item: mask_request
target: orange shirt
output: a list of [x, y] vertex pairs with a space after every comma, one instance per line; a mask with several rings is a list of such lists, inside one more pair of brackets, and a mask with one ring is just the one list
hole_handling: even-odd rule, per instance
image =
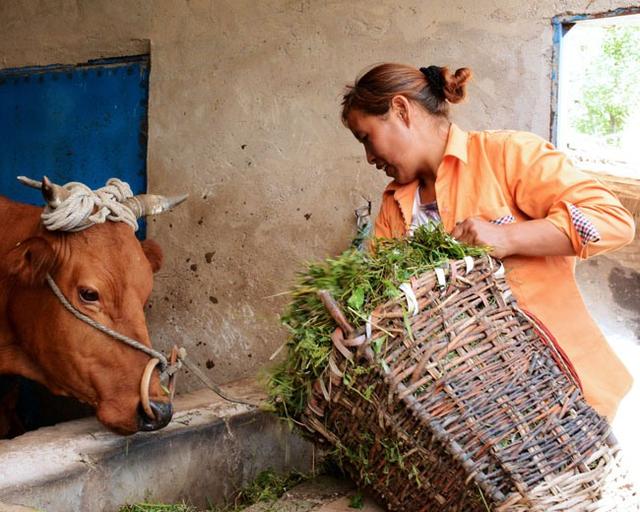
[[[438, 208], [445, 229], [450, 233], [457, 222], [477, 216], [499, 224], [546, 218], [569, 237], [577, 256], [584, 258], [616, 249], [630, 242], [634, 235], [634, 223], [631, 215], [607, 188], [573, 167], [567, 157], [541, 138], [531, 133], [508, 131], [465, 132], [452, 123], [443, 159], [437, 171], [435, 186]], [[504, 259], [507, 280], [519, 305], [542, 321], [555, 337], [573, 364], [581, 380], [587, 402], [611, 421], [620, 401], [630, 388], [632, 381], [631, 376], [612, 350], [586, 309], [575, 280], [575, 257], [557, 256], [538, 257], [511, 256]], [[375, 237], [403, 237], [410, 226], [414, 196], [419, 181], [402, 186], [392, 181], [385, 189], [375, 227]]]

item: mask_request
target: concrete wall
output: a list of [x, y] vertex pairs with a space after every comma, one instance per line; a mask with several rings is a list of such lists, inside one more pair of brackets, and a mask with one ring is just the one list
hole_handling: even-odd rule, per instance
[[[637, 3], [633, 1], [453, 0], [422, 1], [218, 0], [92, 0], [29, 1], [5, 0], [0, 3], [0, 68], [82, 62], [95, 58], [151, 52], [148, 161], [149, 189], [164, 193], [189, 192], [191, 197], [185, 206], [150, 223], [149, 235], [162, 243], [166, 253], [166, 265], [157, 278], [148, 318], [156, 345], [183, 344], [216, 381], [226, 381], [255, 373], [286, 337], [277, 317], [287, 298], [272, 296], [288, 288], [301, 261], [325, 257], [345, 249], [353, 233], [353, 210], [367, 197], [376, 203], [386, 180], [365, 163], [361, 148], [338, 120], [342, 87], [367, 65], [388, 60], [423, 65], [471, 66], [475, 73], [468, 103], [455, 109], [454, 119], [465, 129], [513, 128], [549, 136], [552, 39], [551, 17], [558, 14], [600, 12]], [[182, 379], [182, 390], [199, 384]]]

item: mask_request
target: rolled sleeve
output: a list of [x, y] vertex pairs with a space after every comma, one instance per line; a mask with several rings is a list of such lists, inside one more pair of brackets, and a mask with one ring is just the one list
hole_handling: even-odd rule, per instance
[[546, 219], [568, 236], [578, 257], [585, 258], [617, 249], [631, 242], [636, 230], [632, 216], [621, 204], [615, 195], [601, 183], [575, 168], [566, 156], [554, 148], [551, 144], [532, 134], [516, 132], [505, 145], [505, 170], [509, 187], [518, 208], [531, 218]]

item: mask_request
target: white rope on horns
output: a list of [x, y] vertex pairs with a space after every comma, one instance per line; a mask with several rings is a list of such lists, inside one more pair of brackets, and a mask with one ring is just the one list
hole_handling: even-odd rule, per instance
[[104, 187], [94, 191], [82, 183], [76, 182], [67, 183], [63, 187], [71, 193], [55, 210], [47, 204], [41, 216], [43, 223], [47, 230], [54, 231], [80, 231], [97, 224], [103, 223], [108, 220], [118, 222], [124, 222], [132, 227], [135, 232], [138, 228], [137, 217], [128, 206], [121, 202], [126, 199], [133, 196], [131, 189], [128, 184], [116, 178], [111, 178]]

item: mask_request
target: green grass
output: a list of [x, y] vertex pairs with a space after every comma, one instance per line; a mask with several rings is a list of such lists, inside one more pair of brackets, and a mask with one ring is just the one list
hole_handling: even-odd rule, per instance
[[431, 224], [417, 229], [412, 238], [388, 240], [377, 239], [375, 253], [365, 253], [351, 248], [339, 256], [317, 263], [310, 263], [298, 276], [297, 282], [290, 293], [291, 301], [280, 319], [289, 331], [286, 359], [269, 374], [267, 383], [271, 406], [279, 416], [296, 421], [305, 409], [312, 383], [325, 372], [331, 350], [330, 336], [336, 326], [317, 295], [318, 290], [328, 290], [341, 306], [349, 322], [355, 326], [360, 325], [377, 306], [400, 295], [399, 285], [413, 277], [453, 259], [460, 259], [467, 255], [475, 257], [486, 254], [486, 248], [471, 247], [459, 243], [446, 233], [440, 224]]
[[254, 481], [234, 494], [232, 498], [226, 503], [221, 505], [211, 505], [203, 511], [186, 503], [174, 504], [166, 504], [145, 502], [121, 507], [118, 512], [237, 512], [251, 505], [261, 502], [273, 503], [287, 491], [307, 479], [306, 475], [295, 471], [285, 475], [276, 474], [271, 468], [259, 473]]
[[235, 512], [250, 505], [261, 502], [274, 502], [286, 492], [300, 483], [304, 481], [307, 477], [299, 472], [292, 472], [287, 475], [279, 475], [270, 469], [260, 473], [252, 483], [237, 493], [232, 503], [221, 507], [214, 507], [212, 512]]
[[181, 504], [164, 504], [143, 502], [145, 503], [142, 503], [130, 505], [126, 505], [120, 508], [118, 512], [200, 512], [197, 508], [191, 506], [183, 503]]

